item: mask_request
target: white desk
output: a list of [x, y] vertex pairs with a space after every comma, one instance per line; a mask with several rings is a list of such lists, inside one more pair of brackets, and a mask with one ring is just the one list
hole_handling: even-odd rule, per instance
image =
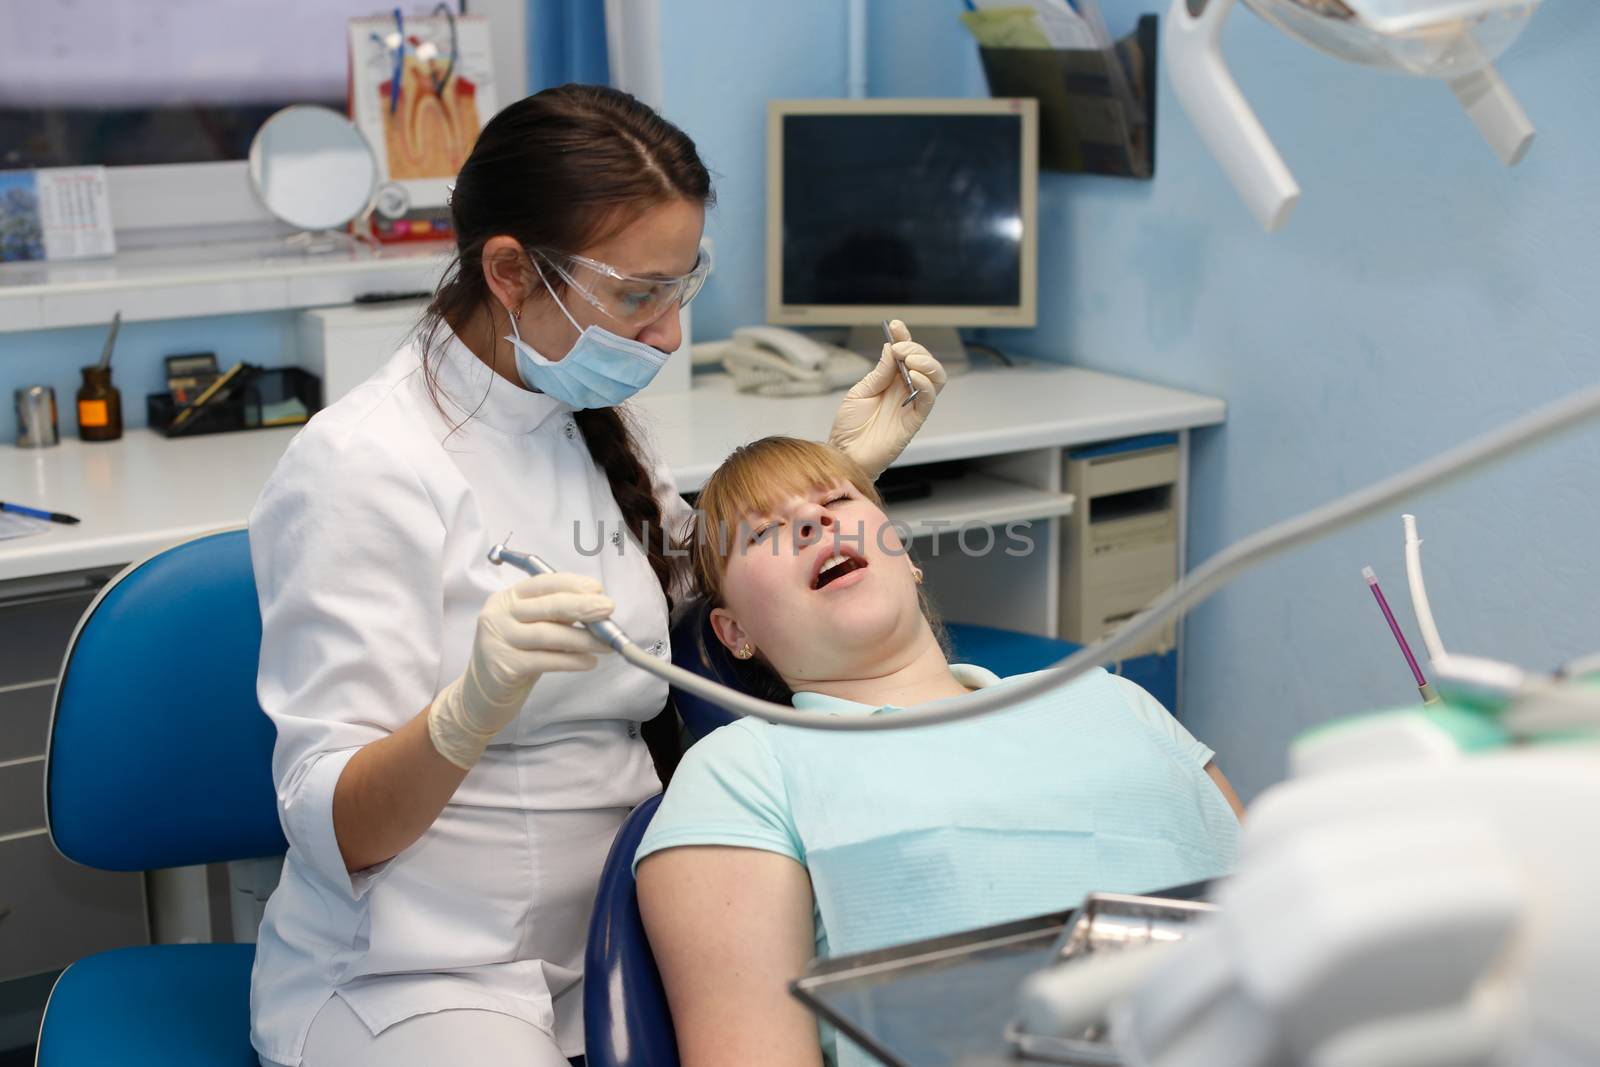
[[[0, 498], [79, 516], [83, 523], [0, 543], [0, 581], [131, 562], [194, 534], [242, 523], [295, 429], [275, 429], [169, 440], [149, 430], [131, 430], [119, 442], [90, 444], [67, 438], [57, 447], [35, 450], [0, 446]], [[993, 457], [995, 471], [1036, 491], [1031, 500], [1046, 512], [1024, 516], [1029, 500], [992, 501], [995, 521], [1050, 517], [1046, 494], [1060, 491], [1059, 469], [1051, 478], [1047, 454], [1066, 447], [1148, 433], [1178, 431], [1221, 423], [1226, 412], [1223, 401], [1124, 378], [1051, 364], [1027, 364], [1017, 368], [981, 368], [951, 380], [925, 427], [897, 463], [897, 467], [970, 457]], [[733, 447], [772, 433], [818, 438], [829, 426], [841, 394], [774, 400], [737, 394], [724, 376], [702, 376], [690, 391], [642, 397], [635, 405], [658, 442], [683, 491], [696, 491]], [[897, 517], [926, 515], [934, 502], [896, 510]]]
[[[1222, 423], [1227, 408], [1222, 400], [1135, 380], [1051, 363], [1025, 363], [1013, 368], [982, 365], [950, 380], [928, 421], [895, 466], [1081, 445], [1149, 433], [1172, 432]], [[684, 492], [698, 488], [734, 447], [773, 433], [815, 438], [825, 432], [844, 394], [773, 400], [738, 394], [724, 375], [701, 376], [690, 392], [643, 398], [642, 406]]]

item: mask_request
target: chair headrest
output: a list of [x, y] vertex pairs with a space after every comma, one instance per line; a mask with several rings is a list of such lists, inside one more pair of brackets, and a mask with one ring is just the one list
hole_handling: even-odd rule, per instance
[[[697, 597], [680, 607], [670, 632], [673, 661], [675, 665], [745, 693], [767, 699], [787, 703], [791, 695], [763, 666], [735, 658], [717, 638], [710, 623], [711, 605], [702, 597]], [[672, 692], [684, 724], [696, 740], [739, 717], [713, 703], [675, 687]]]

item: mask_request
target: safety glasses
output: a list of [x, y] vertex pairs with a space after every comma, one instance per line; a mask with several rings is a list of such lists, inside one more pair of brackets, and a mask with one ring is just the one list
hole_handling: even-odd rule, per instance
[[703, 286], [711, 265], [706, 249], [701, 248], [694, 268], [686, 274], [673, 277], [629, 275], [608, 264], [582, 256], [535, 249], [532, 253], [572, 290], [605, 315], [631, 330], [641, 329], [658, 320], [675, 307], [687, 306]]

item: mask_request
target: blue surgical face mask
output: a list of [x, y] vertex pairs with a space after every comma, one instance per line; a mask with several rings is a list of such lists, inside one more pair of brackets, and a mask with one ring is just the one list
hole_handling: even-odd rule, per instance
[[565, 357], [557, 361], [548, 360], [521, 339], [515, 315], [510, 318], [513, 334], [505, 338], [515, 350], [518, 373], [524, 384], [578, 409], [608, 407], [620, 405], [650, 383], [669, 356], [641, 341], [624, 338], [597, 326], [581, 327], [565, 308], [539, 270], [540, 277], [558, 307], [580, 335]]

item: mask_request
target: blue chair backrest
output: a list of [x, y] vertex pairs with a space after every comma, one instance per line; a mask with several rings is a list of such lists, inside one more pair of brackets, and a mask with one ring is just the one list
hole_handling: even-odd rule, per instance
[[953, 647], [952, 662], [968, 663], [986, 668], [1002, 678], [1047, 669], [1083, 646], [1065, 640], [969, 623], [947, 623], [945, 627]]
[[279, 823], [270, 763], [276, 733], [255, 696], [261, 628], [246, 531], [240, 529], [205, 535], [170, 548], [124, 571], [101, 591], [82, 619], [70, 645], [56, 692], [46, 766], [47, 820], [54, 845], [67, 857], [94, 868], [131, 871], [199, 864], [278, 854], [287, 848]]
[[[733, 657], [716, 637], [710, 626], [710, 607], [703, 599], [697, 598], [688, 604], [671, 628], [670, 640], [674, 665], [741, 691], [749, 691], [744, 683], [747, 667]], [[687, 730], [694, 740], [699, 740], [719, 727], [733, 721], [737, 716], [718, 705], [675, 687], [672, 691], [675, 704]]]
[[662, 797], [657, 796], [643, 802], [627, 818], [616, 836], [604, 865], [587, 939], [583, 993], [587, 1067], [678, 1067], [676, 1039], [663, 987], [639, 915], [632, 860]]

